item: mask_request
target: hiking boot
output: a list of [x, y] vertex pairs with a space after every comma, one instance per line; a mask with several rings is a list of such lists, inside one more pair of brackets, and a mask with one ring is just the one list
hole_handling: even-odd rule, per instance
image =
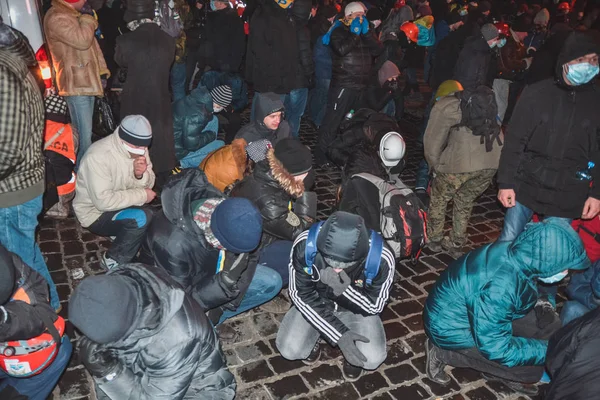
[[276, 314], [283, 314], [288, 312], [291, 306], [290, 302], [281, 296], [278, 296], [273, 299], [265, 304], [261, 305], [261, 309], [264, 311]]
[[453, 258], [457, 259], [463, 255], [464, 253], [462, 246], [458, 246], [454, 243], [451, 241], [449, 237], [444, 237], [444, 238], [441, 243], [443, 249]]
[[354, 366], [350, 364], [346, 361], [344, 361], [343, 367], [342, 369], [343, 375], [346, 380], [346, 381], [351, 382], [355, 381], [361, 376], [363, 369], [360, 367]]
[[441, 385], [445, 386], [449, 384], [451, 380], [450, 376], [444, 371], [445, 365], [437, 356], [437, 348], [431, 343], [429, 339], [426, 339], [426, 371], [428, 378], [437, 383]]
[[441, 252], [443, 250], [442, 248], [441, 241], [431, 241], [427, 243], [427, 248], [431, 250], [432, 252], [437, 253]]
[[517, 393], [528, 396], [536, 396], [538, 393], [538, 387], [535, 385], [512, 381], [489, 375], [482, 373], [483, 378], [489, 381], [495, 382], [499, 382]]
[[317, 362], [318, 362], [321, 357], [321, 353], [320, 342], [318, 339], [314, 346], [309, 355], [306, 359], [302, 360], [303, 363], [307, 365], [311, 365]]
[[107, 255], [106, 251], [102, 256], [101, 261], [100, 259], [101, 266], [105, 269], [109, 271], [119, 266], [119, 263], [115, 260], [107, 256]]

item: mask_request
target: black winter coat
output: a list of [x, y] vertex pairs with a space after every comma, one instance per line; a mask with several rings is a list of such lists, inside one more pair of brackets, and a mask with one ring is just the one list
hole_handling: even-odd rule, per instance
[[147, 23], [141, 25], [134, 31], [117, 38], [117, 45], [115, 53], [115, 60], [122, 67], [127, 68], [127, 77], [121, 96], [120, 117], [137, 114], [145, 116], [152, 126], [153, 136], [150, 148], [150, 157], [153, 164], [153, 170], [157, 173], [162, 173], [170, 171], [174, 168], [176, 163], [173, 133], [173, 120], [169, 87], [170, 70], [175, 54], [175, 40], [153, 23]]
[[242, 127], [235, 137], [244, 139], [248, 143], [264, 139], [269, 140], [274, 146], [279, 140], [290, 137], [290, 128], [287, 121], [281, 120], [279, 127], [275, 130], [271, 130], [266, 127], [263, 121], [266, 116], [283, 109], [284, 105], [280, 96], [273, 93], [266, 93], [258, 98], [256, 106], [256, 117], [254, 121]]
[[546, 358], [546, 369], [550, 375], [552, 380], [546, 391], [544, 400], [586, 400], [597, 398], [600, 391], [600, 307], [571, 322], [555, 333], [549, 342]]
[[296, 88], [297, 82], [298, 54], [299, 54], [295, 23], [289, 11], [278, 6], [274, 0], [264, 0], [252, 16], [248, 41], [246, 61], [246, 80], [254, 85], [254, 89], [258, 92], [273, 92], [279, 94], [285, 94]]
[[110, 381], [96, 381], [98, 386], [97, 395], [99, 400], [142, 399], [157, 399], [161, 398], [176, 400], [211, 399], [228, 400], [234, 398], [236, 386], [235, 379], [229, 371], [215, 331], [200, 306], [175, 283], [164, 270], [154, 266], [139, 264], [130, 264], [123, 268], [118, 268], [108, 273], [112, 275], [118, 275], [129, 278], [135, 285], [139, 296], [138, 301], [141, 308], [135, 330], [122, 340], [100, 346], [100, 350], [112, 351], [125, 368]]
[[468, 38], [459, 56], [454, 69], [454, 79], [460, 82], [465, 89], [474, 89], [479, 86], [484, 85], [491, 87], [490, 74], [490, 67], [492, 63], [492, 52], [487, 42], [480, 33], [472, 37]]
[[[256, 264], [249, 265], [248, 254], [240, 256], [229, 252], [225, 252], [225, 264], [222, 272], [217, 274], [215, 272], [220, 252], [208, 244], [202, 231], [193, 219], [191, 203], [196, 200], [223, 197], [222, 193], [211, 185], [202, 171], [197, 169], [187, 169], [171, 179], [165, 186], [161, 194], [162, 210], [153, 218], [142, 247], [140, 261], [149, 264], [155, 264], [168, 272], [170, 276], [186, 290], [206, 311], [223, 305], [227, 308], [235, 310], [241, 301], [255, 272]], [[235, 263], [243, 263], [238, 267], [246, 270], [236, 282], [231, 282], [226, 275]]]
[[571, 218], [580, 218], [587, 197], [600, 198], [599, 186], [577, 178], [577, 171], [586, 169], [589, 161], [593, 161], [596, 166], [592, 171], [594, 182], [598, 182], [600, 161], [599, 135], [600, 131], [600, 114], [597, 109], [600, 102], [600, 92], [594, 80], [583, 86], [568, 86], [562, 78], [562, 66], [567, 62], [594, 51], [595, 47], [592, 41], [586, 42], [587, 37], [582, 33], [576, 32], [567, 39], [556, 66], [556, 80], [548, 79], [529, 86], [524, 90], [517, 104], [509, 125], [498, 171], [499, 189], [515, 189], [516, 200], [541, 215]]
[[296, 81], [294, 89], [311, 87], [314, 80], [315, 67], [312, 54], [312, 49], [310, 41], [310, 31], [308, 27], [308, 22], [312, 5], [311, 0], [295, 0], [292, 9], [292, 13], [296, 29], [296, 37], [298, 49], [298, 60], [296, 76]]
[[206, 62], [212, 69], [223, 72], [238, 72], [244, 55], [246, 50], [246, 39], [244, 31], [244, 25], [242, 20], [234, 9], [228, 7], [224, 9], [207, 13], [205, 28]]
[[367, 85], [372, 72], [373, 63], [374, 58], [382, 52], [383, 48], [381, 44], [371, 31], [364, 35], [356, 35], [350, 32], [349, 28], [343, 24], [332, 31], [330, 39], [330, 46], [332, 50], [332, 60], [333, 66], [331, 88], [363, 89]]

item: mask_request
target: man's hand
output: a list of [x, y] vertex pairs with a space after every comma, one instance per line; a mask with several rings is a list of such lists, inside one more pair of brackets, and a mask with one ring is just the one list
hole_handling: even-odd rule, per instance
[[353, 331], [348, 331], [343, 334], [337, 343], [345, 358], [350, 364], [358, 367], [362, 367], [367, 359], [363, 354], [357, 347], [355, 343], [357, 341], [368, 343], [371, 341], [365, 337], [352, 332]]
[[582, 219], [587, 219], [585, 220], [591, 219], [597, 216], [600, 212], [600, 200], [590, 197], [586, 200], [584, 206], [582, 215]]
[[500, 189], [498, 193], [498, 199], [505, 208], [510, 208], [515, 206], [516, 204], [516, 195], [514, 190], [512, 189]]
[[82, 336], [79, 340], [79, 360], [94, 377], [101, 378], [105, 377], [112, 373], [116, 373], [119, 369], [120, 365], [117, 359], [112, 352], [101, 348], [101, 345], [90, 340], [89, 338]]
[[157, 193], [152, 190], [147, 188], [145, 188], [147, 198], [146, 200], [146, 204], [150, 203], [151, 202], [155, 199]]
[[333, 294], [337, 297], [341, 295], [348, 287], [350, 285], [351, 281], [350, 277], [342, 270], [338, 273], [332, 267], [328, 267], [320, 271], [320, 279], [322, 283], [328, 286], [333, 290]]
[[135, 158], [133, 162], [134, 170], [134, 174], [137, 179], [141, 179], [146, 171], [147, 169], [147, 162], [145, 156], [140, 156], [136, 158]]

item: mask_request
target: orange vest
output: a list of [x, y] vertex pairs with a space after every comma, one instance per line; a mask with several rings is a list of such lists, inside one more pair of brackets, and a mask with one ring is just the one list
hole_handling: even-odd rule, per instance
[[[71, 160], [75, 165], [76, 159], [76, 155], [72, 129], [70, 124], [66, 124], [48, 120], [46, 122], [44, 142], [44, 149], [56, 152]], [[68, 183], [58, 186], [57, 189], [58, 195], [61, 196], [74, 192], [75, 188], [76, 176], [74, 172], [72, 172], [72, 177]]]

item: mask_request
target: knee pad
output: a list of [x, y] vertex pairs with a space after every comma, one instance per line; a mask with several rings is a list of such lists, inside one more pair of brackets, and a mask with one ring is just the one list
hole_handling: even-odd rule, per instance
[[149, 218], [150, 220], [152, 215], [148, 216], [145, 210], [137, 208], [129, 208], [124, 210], [123, 210], [118, 213], [113, 217], [113, 221], [128, 220], [134, 220], [136, 223], [138, 228], [141, 228], [147, 225]]

